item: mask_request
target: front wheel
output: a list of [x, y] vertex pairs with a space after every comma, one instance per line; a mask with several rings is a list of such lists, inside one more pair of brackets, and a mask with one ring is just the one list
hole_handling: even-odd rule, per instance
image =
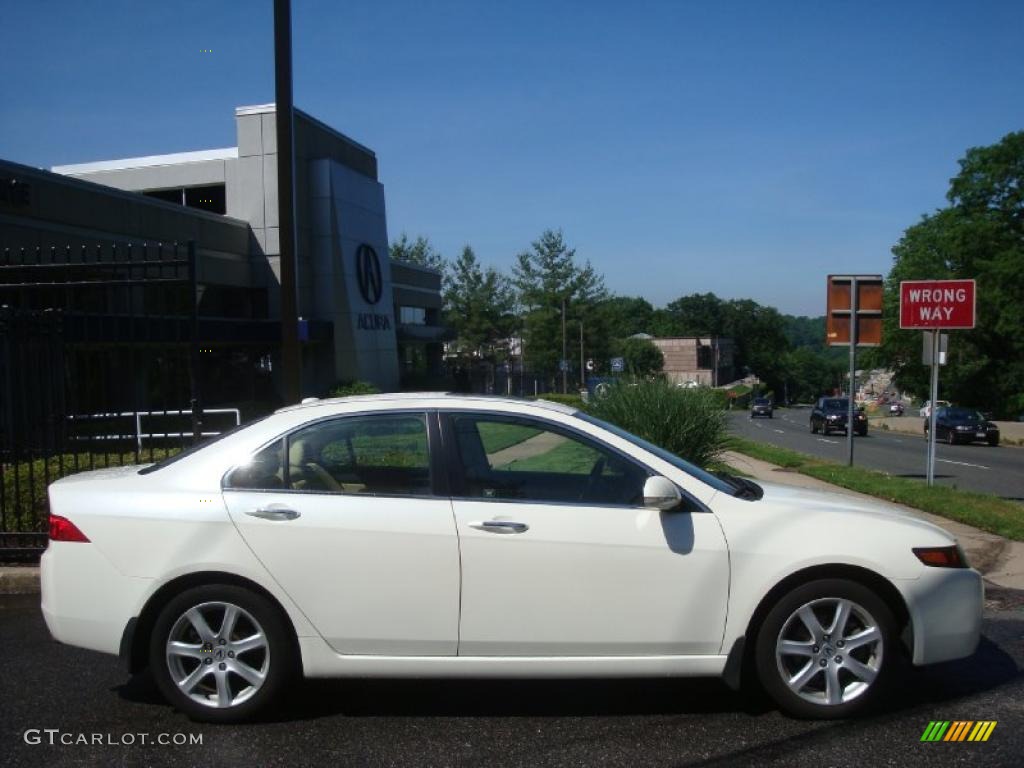
[[170, 703], [193, 719], [210, 722], [236, 722], [250, 718], [269, 704], [292, 677], [295, 661], [286, 623], [279, 609], [264, 597], [241, 587], [223, 584], [192, 588], [174, 597], [159, 614], [150, 641], [150, 665], [158, 688]]
[[841, 579], [822, 579], [797, 587], [780, 599], [767, 615], [757, 635], [755, 653], [758, 675], [766, 691], [784, 711], [799, 717], [826, 719], [847, 717], [865, 711], [881, 696], [896, 668], [897, 657], [895, 621], [887, 605], [872, 592], [859, 583]]

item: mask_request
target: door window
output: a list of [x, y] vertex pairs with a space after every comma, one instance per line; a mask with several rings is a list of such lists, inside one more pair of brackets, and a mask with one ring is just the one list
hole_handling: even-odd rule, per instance
[[570, 431], [545, 422], [490, 415], [453, 414], [451, 418], [462, 471], [460, 496], [472, 498], [635, 506], [642, 505], [644, 482], [648, 475], [646, 470], [612, 450]]
[[225, 487], [267, 490], [279, 489], [310, 492], [424, 496], [432, 493], [425, 417], [421, 414], [381, 414], [381, 415], [345, 417], [318, 422], [297, 430], [257, 453], [249, 463], [234, 470]]

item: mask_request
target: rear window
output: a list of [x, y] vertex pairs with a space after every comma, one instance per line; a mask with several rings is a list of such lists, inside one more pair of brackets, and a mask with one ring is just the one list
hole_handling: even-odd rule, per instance
[[158, 471], [200, 451], [241, 430], [258, 423], [266, 418], [266, 416], [244, 424], [237, 425], [213, 437], [201, 441], [173, 455], [167, 457], [155, 463], [144, 467], [137, 472], [141, 475], [149, 474]]

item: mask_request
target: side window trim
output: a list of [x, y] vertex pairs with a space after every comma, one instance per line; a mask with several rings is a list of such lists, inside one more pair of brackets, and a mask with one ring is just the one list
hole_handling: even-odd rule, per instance
[[[447, 460], [451, 482], [450, 489], [453, 500], [499, 503], [544, 504], [556, 504], [570, 506], [602, 507], [622, 509], [638, 509], [644, 507], [636, 505], [595, 502], [549, 501], [529, 499], [491, 498], [466, 495], [467, 481], [455, 438], [453, 419], [458, 416], [466, 416], [504, 421], [522, 421], [535, 423], [550, 431], [564, 434], [573, 439], [577, 439], [594, 449], [611, 453], [649, 477], [657, 473], [650, 467], [616, 447], [603, 442], [584, 432], [573, 427], [532, 415], [521, 415], [498, 411], [453, 408], [438, 410], [444, 443], [444, 454]], [[688, 494], [680, 489], [687, 498]]]
[[[346, 496], [355, 496], [363, 498], [449, 498], [450, 494], [437, 492], [440, 490], [436, 480], [435, 445], [441, 441], [437, 423], [437, 412], [431, 409], [409, 409], [407, 410], [371, 410], [329, 415], [297, 425], [262, 444], [248, 455], [250, 459], [277, 442], [284, 441], [284, 463], [283, 472], [285, 487], [280, 489], [239, 488], [231, 487], [228, 483], [230, 475], [243, 464], [237, 464], [229, 468], [221, 477], [221, 491], [260, 493]], [[351, 418], [367, 418], [377, 416], [416, 416], [424, 418], [427, 446], [428, 468], [431, 492], [426, 494], [398, 493], [370, 493], [322, 490], [295, 489], [288, 487], [290, 461], [288, 459], [291, 437], [302, 430], [328, 422]]]

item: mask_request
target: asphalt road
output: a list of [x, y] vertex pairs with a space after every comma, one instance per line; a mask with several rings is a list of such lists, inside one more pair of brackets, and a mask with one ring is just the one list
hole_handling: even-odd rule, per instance
[[[192, 723], [163, 703], [147, 677], [129, 678], [113, 657], [59, 645], [49, 639], [34, 596], [0, 597], [0, 766], [148, 765], [153, 766], [422, 766], [741, 766], [745, 765], [878, 766], [1017, 766], [1024, 751], [1024, 592], [991, 591], [981, 646], [973, 658], [908, 672], [881, 712], [869, 718], [844, 722], [807, 722], [786, 718], [759, 699], [731, 692], [716, 680], [540, 681], [323, 681], [301, 683], [265, 722], [232, 727]], [[998, 724], [987, 743], [920, 743], [920, 736], [930, 720], [996, 720]], [[202, 744], [175, 746], [141, 744], [141, 733], [151, 742], [162, 734], [200, 736]], [[99, 734], [106, 744], [61, 744], [60, 740], [77, 740]], [[44, 729], [59, 729], [52, 746]]]
[[[936, 482], [961, 489], [994, 494], [1010, 500], [1024, 501], [1024, 449], [1010, 446], [991, 447], [985, 444], [953, 445], [939, 443], [936, 455]], [[759, 418], [751, 420], [747, 412], [733, 412], [729, 414], [730, 428], [737, 435], [835, 461], [845, 463], [847, 455], [846, 436], [842, 433], [834, 433], [827, 436], [811, 434], [809, 428], [810, 409], [802, 408], [778, 409], [772, 419]], [[926, 443], [922, 436], [890, 432], [872, 428], [866, 437], [855, 437], [854, 456], [855, 465], [887, 472], [897, 476], [925, 479]]]

